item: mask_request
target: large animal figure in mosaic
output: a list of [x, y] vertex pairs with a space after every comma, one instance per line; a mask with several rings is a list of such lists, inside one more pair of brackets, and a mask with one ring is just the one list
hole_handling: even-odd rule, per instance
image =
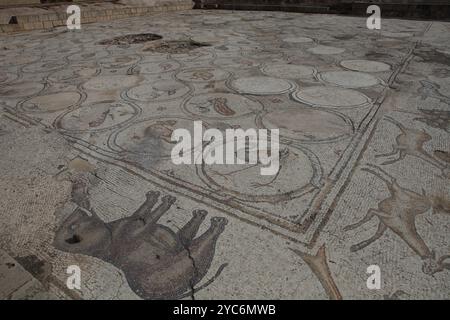
[[353, 252], [358, 251], [368, 246], [383, 236], [384, 233], [389, 229], [398, 236], [423, 260], [422, 271], [426, 274], [432, 275], [445, 270], [450, 270], [450, 263], [446, 260], [450, 259], [450, 255], [445, 255], [436, 259], [435, 251], [431, 250], [417, 231], [416, 222], [416, 217], [425, 214], [429, 209], [438, 210], [442, 210], [442, 206], [436, 207], [436, 203], [433, 199], [429, 199], [424, 191], [420, 194], [402, 187], [398, 184], [397, 180], [378, 167], [370, 165], [362, 170], [370, 173], [385, 183], [388, 189], [390, 196], [379, 202], [377, 209], [371, 208], [362, 219], [355, 223], [345, 227], [344, 231], [353, 230], [360, 227], [376, 217], [379, 221], [377, 230], [373, 236], [357, 244], [351, 246], [350, 250]]
[[[209, 229], [195, 239], [199, 228], [208, 213], [203, 210], [195, 210], [190, 221], [176, 233], [166, 226], [158, 224], [158, 220], [168, 211], [176, 199], [171, 196], [163, 196], [158, 207], [159, 192], [148, 192], [145, 201], [132, 216], [106, 223], [93, 213], [90, 217], [83, 208], [79, 207], [65, 220], [57, 231], [54, 242], [56, 248], [64, 251], [92, 256], [110, 263], [123, 270], [129, 284], [135, 293], [145, 299], [172, 299], [181, 298], [193, 294], [194, 288], [204, 277], [208, 271], [214, 256], [216, 243], [227, 222], [225, 218], [213, 217]], [[214, 278], [223, 270], [223, 264]]]

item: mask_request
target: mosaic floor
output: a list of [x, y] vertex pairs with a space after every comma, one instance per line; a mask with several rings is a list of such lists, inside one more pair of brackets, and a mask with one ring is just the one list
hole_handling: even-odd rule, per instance
[[[450, 299], [450, 23], [384, 20], [381, 32], [367, 30], [365, 18], [271, 12], [192, 11], [84, 25], [81, 31], [69, 32], [64, 28], [0, 37], [0, 148], [0, 248], [0, 297], [12, 298], [129, 299]], [[193, 120], [201, 120], [205, 128], [280, 128], [280, 172], [275, 176], [260, 176], [258, 165], [174, 165], [170, 159], [172, 131], [177, 128], [193, 129]], [[114, 37], [140, 33], [160, 34], [164, 39], [133, 45], [108, 41]], [[80, 291], [66, 288], [67, 266], [78, 265], [82, 273]], [[368, 266], [379, 265], [381, 272], [381, 290], [367, 289]]]

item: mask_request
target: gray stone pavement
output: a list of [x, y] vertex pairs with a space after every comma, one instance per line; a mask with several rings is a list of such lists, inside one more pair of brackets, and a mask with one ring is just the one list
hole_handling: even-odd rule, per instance
[[[85, 25], [80, 31], [70, 32], [63, 28], [0, 37], [0, 191], [0, 268], [1, 298], [122, 299], [327, 299], [448, 299], [450, 295], [450, 47], [448, 23], [398, 20], [383, 20], [382, 31], [368, 31], [365, 18], [273, 12], [244, 12], [195, 10]], [[194, 120], [201, 120], [206, 128], [279, 128], [281, 137], [280, 170], [276, 176], [261, 176], [257, 165], [174, 165], [170, 158], [172, 131], [177, 128], [192, 129]], [[141, 44], [99, 44], [114, 37], [142, 33], [160, 34], [164, 39]], [[81, 290], [70, 290], [66, 287], [67, 267], [78, 264], [81, 271]], [[379, 265], [381, 272], [381, 290], [369, 290], [366, 285], [368, 266]]]

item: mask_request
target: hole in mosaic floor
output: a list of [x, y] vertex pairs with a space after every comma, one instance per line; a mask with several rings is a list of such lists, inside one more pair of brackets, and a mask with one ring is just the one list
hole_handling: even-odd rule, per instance
[[66, 242], [66, 243], [70, 244], [74, 244], [79, 243], [81, 242], [81, 238], [80, 236], [75, 234], [75, 235], [72, 236], [72, 237], [65, 240]]
[[186, 53], [193, 50], [198, 48], [212, 46], [207, 43], [202, 43], [191, 40], [180, 40], [178, 41], [163, 41], [156, 43], [152, 44], [143, 50], [147, 52], [166, 53], [174, 54], [181, 53]]

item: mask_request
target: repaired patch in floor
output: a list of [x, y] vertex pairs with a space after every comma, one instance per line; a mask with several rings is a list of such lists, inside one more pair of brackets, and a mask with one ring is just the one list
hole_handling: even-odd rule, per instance
[[162, 39], [163, 37], [159, 35], [149, 33], [146, 33], [142, 34], [133, 34], [122, 36], [116, 37], [111, 39], [103, 40], [98, 43], [101, 45], [120, 45], [135, 44], [144, 43], [148, 42]]

